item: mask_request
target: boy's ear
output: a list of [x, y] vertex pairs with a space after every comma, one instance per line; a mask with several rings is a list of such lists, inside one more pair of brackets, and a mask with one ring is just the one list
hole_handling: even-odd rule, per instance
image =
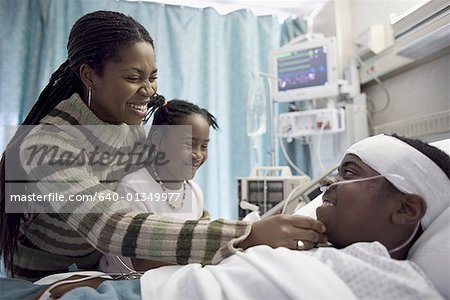
[[90, 87], [94, 88], [94, 77], [95, 73], [93, 69], [88, 65], [87, 64], [83, 64], [80, 66], [79, 73], [80, 77], [83, 83], [86, 88]]
[[413, 194], [407, 194], [403, 196], [401, 206], [395, 210], [391, 215], [391, 219], [394, 223], [399, 225], [406, 224], [416, 223], [422, 219], [425, 214], [426, 210], [426, 203], [424, 199], [420, 196]]

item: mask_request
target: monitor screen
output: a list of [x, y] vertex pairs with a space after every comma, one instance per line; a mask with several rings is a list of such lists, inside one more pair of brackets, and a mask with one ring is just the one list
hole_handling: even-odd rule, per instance
[[285, 53], [278, 54], [276, 58], [277, 62], [278, 84], [278, 90], [283, 91], [300, 88], [314, 86], [323, 85], [327, 83], [327, 68], [326, 53], [324, 53], [324, 47], [316, 47], [310, 49], [289, 51]]
[[324, 38], [318, 40], [306, 41], [278, 49], [271, 52], [270, 62], [271, 74], [274, 78], [273, 91], [273, 97], [275, 101], [291, 101], [304, 100], [335, 96], [338, 96], [337, 67], [337, 59], [335, 38]]

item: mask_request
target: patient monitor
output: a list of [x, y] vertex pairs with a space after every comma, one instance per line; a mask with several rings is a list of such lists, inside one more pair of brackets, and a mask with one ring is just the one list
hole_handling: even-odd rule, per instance
[[292, 41], [283, 47], [272, 51], [269, 59], [270, 72], [277, 80], [277, 84], [274, 85], [273, 96], [274, 100], [278, 102], [287, 102], [313, 99], [317, 98], [338, 96], [339, 92], [338, 85], [337, 45], [335, 36], [326, 38], [321, 35], [315, 35], [309, 40], [305, 39], [301, 41]]
[[311, 179], [307, 176], [293, 176], [289, 167], [285, 166], [279, 167], [261, 167], [253, 168], [249, 177], [238, 177], [237, 179], [239, 206], [239, 217], [240, 219], [252, 211], [256, 210], [255, 206], [257, 206], [260, 213], [263, 214], [275, 206], [281, 201], [289, 196], [292, 191], [299, 186], [307, 185]]
[[[266, 212], [261, 218], [265, 218], [279, 213], [284, 209], [283, 213], [290, 214], [295, 213], [307, 204], [316, 199], [320, 197], [321, 193], [320, 188], [321, 182], [325, 177], [331, 176], [335, 174], [337, 170], [337, 165], [335, 165], [330, 168], [312, 180], [298, 188], [290, 197], [286, 197], [276, 205]], [[307, 213], [300, 213], [306, 215], [313, 217]]]

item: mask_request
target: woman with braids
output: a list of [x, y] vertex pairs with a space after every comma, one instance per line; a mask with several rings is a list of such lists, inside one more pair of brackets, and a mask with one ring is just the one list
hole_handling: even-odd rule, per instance
[[[204, 209], [203, 193], [201, 189], [192, 179], [197, 171], [206, 161], [208, 156], [209, 126], [217, 130], [218, 126], [215, 117], [206, 110], [192, 103], [181, 100], [173, 100], [166, 102], [162, 96], [157, 100], [162, 102], [161, 106], [156, 103], [157, 108], [147, 140], [149, 145], [155, 147], [155, 153], [164, 153], [166, 159], [164, 164], [155, 163], [149, 164], [125, 176], [118, 185], [117, 191], [130, 205], [136, 211], [168, 216], [179, 219], [190, 220], [208, 219], [208, 214]], [[130, 269], [144, 270], [164, 265], [164, 263], [146, 260], [132, 259], [122, 257], [104, 256], [100, 263], [100, 268], [103, 272], [112, 273], [126, 272]]]
[[[153, 41], [146, 29], [132, 18], [116, 12], [98, 11], [82, 16], [72, 27], [67, 46], [68, 58], [51, 77], [50, 81], [25, 119], [21, 126], [7, 146], [1, 162], [1, 249], [8, 276], [34, 280], [53, 274], [75, 270], [96, 270], [103, 254], [161, 261], [177, 264], [197, 263], [214, 264], [238, 250], [263, 243], [273, 247], [283, 246], [295, 249], [299, 238], [316, 244], [321, 239], [322, 223], [301, 217], [277, 216], [250, 224], [240, 221], [210, 220], [185, 221], [149, 213], [135, 213], [126, 201], [118, 201], [118, 194], [114, 192], [119, 181], [142, 162], [142, 147], [145, 135], [141, 125], [155, 102], [157, 69], [155, 63]], [[41, 200], [20, 202], [24, 207], [12, 205], [17, 196], [28, 201], [34, 197]]]

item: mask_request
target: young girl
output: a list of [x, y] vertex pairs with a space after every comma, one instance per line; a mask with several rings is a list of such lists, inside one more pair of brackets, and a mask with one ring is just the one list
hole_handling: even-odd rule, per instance
[[[164, 154], [164, 164], [155, 161], [125, 176], [118, 185], [117, 191], [122, 199], [126, 200], [135, 211], [157, 214], [185, 220], [198, 220], [207, 215], [204, 211], [203, 193], [201, 189], [192, 179], [197, 171], [208, 158], [209, 128], [219, 129], [215, 117], [206, 110], [186, 101], [180, 100], [172, 100], [167, 102], [162, 98], [157, 99], [161, 102], [155, 112], [151, 130], [148, 136], [149, 145], [155, 146], [153, 154], [160, 153]], [[100, 265], [101, 270], [108, 273], [127, 272], [131, 268], [139, 269], [157, 267], [164, 263], [147, 260], [133, 260], [133, 265], [130, 258], [105, 255], [101, 260]], [[185, 125], [183, 126], [165, 126], [167, 125]]]

